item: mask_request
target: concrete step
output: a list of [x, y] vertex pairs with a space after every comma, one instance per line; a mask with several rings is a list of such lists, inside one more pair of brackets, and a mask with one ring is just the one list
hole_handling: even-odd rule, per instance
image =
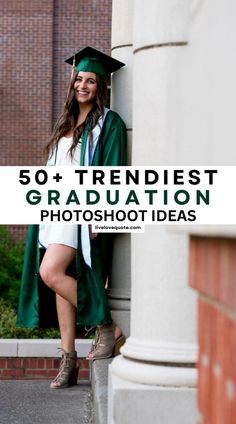
[[93, 398], [94, 412], [94, 424], [107, 424], [107, 417], [108, 395], [108, 369], [109, 365], [112, 361], [113, 358], [108, 358], [110, 359], [96, 360], [91, 363], [91, 378]]

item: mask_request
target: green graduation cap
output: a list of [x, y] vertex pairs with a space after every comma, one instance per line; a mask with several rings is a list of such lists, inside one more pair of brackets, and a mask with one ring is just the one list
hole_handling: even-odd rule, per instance
[[125, 65], [125, 64], [89, 46], [88, 46], [76, 52], [73, 56], [66, 59], [65, 62], [73, 66], [77, 72], [81, 71], [88, 72], [93, 72], [100, 76], [105, 78], [111, 73], [116, 71]]

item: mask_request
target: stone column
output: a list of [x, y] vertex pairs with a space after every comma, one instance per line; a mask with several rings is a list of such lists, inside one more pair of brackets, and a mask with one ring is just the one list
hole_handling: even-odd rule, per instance
[[[175, 232], [163, 226], [147, 226], [143, 235], [132, 234], [131, 242], [131, 334], [121, 351], [122, 355], [114, 359], [110, 367], [109, 380], [109, 396], [108, 419], [109, 424], [143, 423], [172, 424], [196, 424], [196, 406], [195, 405], [197, 372], [195, 367], [197, 355], [195, 316], [196, 306], [195, 294], [187, 287], [188, 259], [188, 235]], [[171, 153], [171, 146], [168, 142], [173, 122], [169, 117], [169, 111], [179, 107], [174, 88], [178, 83], [178, 74], [182, 56], [188, 47], [189, 0], [149, 0], [145, 6], [143, 0], [134, 0], [133, 37], [133, 129], [132, 165], [178, 165]], [[176, 114], [170, 113], [173, 120]]]
[[[120, 0], [113, 1], [112, 18], [112, 56], [126, 64], [121, 71], [116, 72], [112, 77], [111, 94], [111, 108], [120, 114], [127, 126], [127, 146], [128, 164], [131, 163], [132, 122], [132, 62], [133, 58], [132, 33], [132, 1]], [[130, 292], [131, 270], [131, 245], [130, 234], [117, 234], [114, 241], [113, 262], [111, 281], [111, 286], [108, 290], [108, 296], [113, 318], [122, 329], [126, 337], [130, 334]]]

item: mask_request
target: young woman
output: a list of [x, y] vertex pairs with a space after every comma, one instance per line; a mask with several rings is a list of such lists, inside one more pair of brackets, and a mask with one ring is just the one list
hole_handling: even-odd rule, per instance
[[[104, 287], [111, 268], [112, 234], [93, 234], [89, 226], [55, 224], [43, 226], [30, 226], [28, 232], [18, 313], [18, 325], [28, 327], [46, 327], [55, 326], [56, 321], [54, 312], [56, 308], [61, 337], [62, 359], [59, 372], [51, 384], [51, 388], [64, 388], [76, 381], [77, 377], [75, 342], [75, 332], [76, 324], [87, 326], [97, 326], [96, 340], [92, 350], [88, 355], [88, 359], [109, 358], [124, 340], [120, 329], [112, 322]], [[109, 74], [121, 68], [124, 64], [90, 47], [86, 47], [66, 61], [75, 67], [63, 112], [58, 121], [47, 148], [48, 165], [81, 165], [102, 166], [125, 165], [126, 157], [126, 131], [124, 123], [118, 114], [105, 108], [107, 85], [106, 81]]]

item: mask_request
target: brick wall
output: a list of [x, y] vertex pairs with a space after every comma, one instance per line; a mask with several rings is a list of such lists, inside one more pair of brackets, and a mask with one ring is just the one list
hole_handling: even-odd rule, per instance
[[[52, 358], [24, 357], [10, 357], [6, 358], [4, 357], [0, 358], [0, 380], [19, 379], [24, 379], [51, 380], [57, 375], [60, 363], [60, 359], [56, 358]], [[77, 364], [79, 367], [79, 371], [78, 380], [89, 380], [90, 371], [89, 370], [89, 364], [87, 360], [83, 359], [78, 359]]]
[[53, 0], [44, 0], [40, 2], [29, 0], [12, 0], [10, 1], [2, 1], [0, 14], [1, 48], [2, 53], [0, 67], [1, 112], [0, 117], [0, 124], [1, 150], [0, 165], [34, 165], [42, 163], [42, 143], [46, 140], [51, 129], [52, 111], [52, 92], [51, 88], [52, 74], [52, 52], [53, 14]]
[[190, 285], [199, 292], [198, 332], [199, 336], [199, 361], [198, 402], [200, 415], [199, 424], [234, 424], [236, 420], [236, 258], [236, 240], [232, 239], [199, 237], [192, 237], [190, 243]]
[[85, 1], [71, 0], [54, 0], [54, 8], [53, 59], [53, 114], [55, 120], [61, 110], [67, 90], [71, 72], [71, 66], [64, 63], [64, 59], [70, 56], [83, 46], [90, 45], [109, 54], [111, 46], [111, 10], [112, 0], [89, 0]]
[[[0, 124], [0, 140], [1, 150], [0, 165], [39, 165], [44, 164], [43, 149], [48, 141], [55, 120], [62, 108], [70, 77], [71, 67], [64, 63], [64, 59], [80, 48], [89, 44], [108, 53], [110, 52], [111, 36], [111, 10], [112, 0], [89, 0], [85, 1], [73, 0], [13, 0], [1, 0], [0, 15], [0, 47], [1, 51], [0, 70], [0, 93], [1, 97]], [[11, 231], [14, 237], [25, 238], [25, 228], [17, 226], [12, 226]]]

